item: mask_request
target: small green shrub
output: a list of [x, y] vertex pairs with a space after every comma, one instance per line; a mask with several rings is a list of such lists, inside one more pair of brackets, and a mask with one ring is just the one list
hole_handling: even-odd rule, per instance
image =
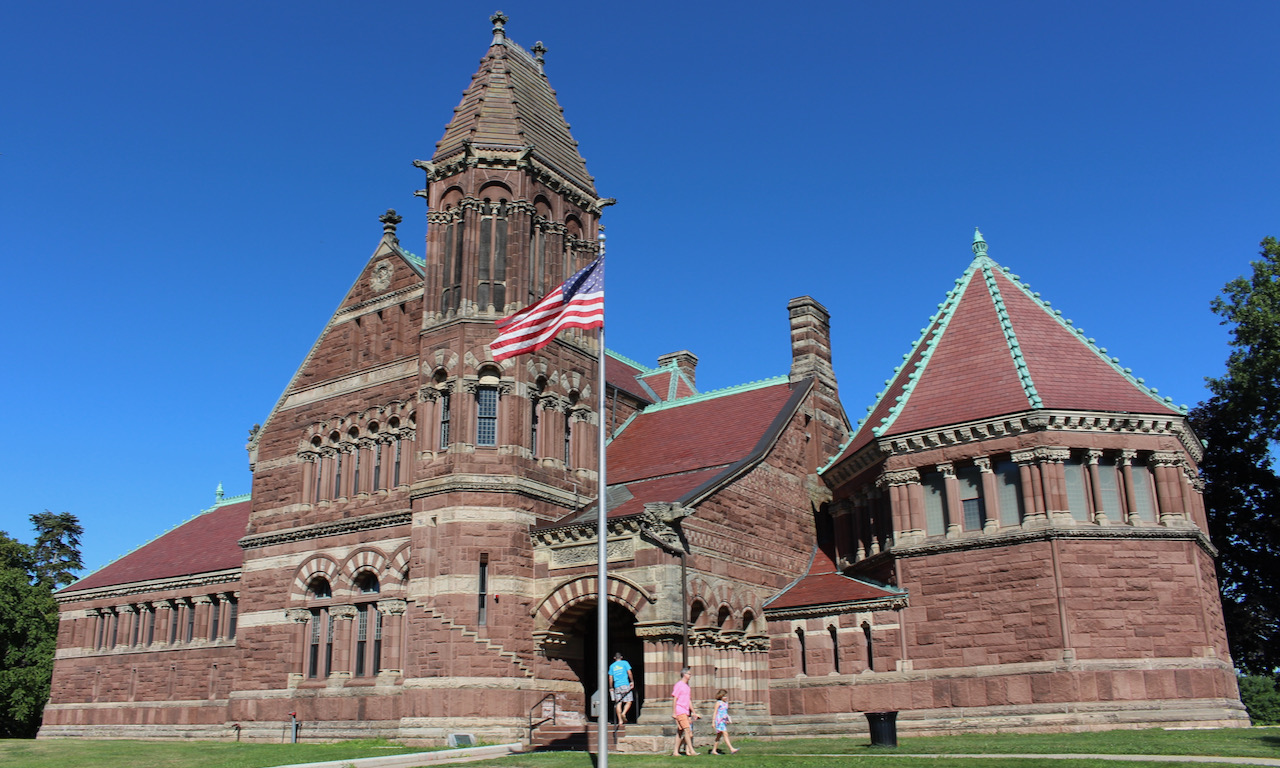
[[1241, 698], [1254, 725], [1271, 725], [1280, 724], [1280, 692], [1277, 688], [1276, 678], [1258, 675], [1240, 677], [1239, 684]]

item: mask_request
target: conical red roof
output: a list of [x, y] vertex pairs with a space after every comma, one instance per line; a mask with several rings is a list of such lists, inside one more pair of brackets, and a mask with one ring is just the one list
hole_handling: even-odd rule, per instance
[[463, 151], [466, 143], [478, 148], [521, 150], [532, 146], [532, 155], [589, 193], [595, 194], [594, 183], [571, 135], [560, 106], [539, 61], [518, 45], [506, 38], [502, 27], [506, 20], [499, 13], [495, 18], [495, 38], [436, 148], [432, 161], [440, 161]]
[[978, 240], [982, 248], [937, 313], [864, 422], [832, 465], [878, 438], [938, 428], [1030, 410], [1049, 409], [1169, 415], [1181, 412], [1133, 377], [1113, 359], [1003, 267], [985, 255], [985, 242]]

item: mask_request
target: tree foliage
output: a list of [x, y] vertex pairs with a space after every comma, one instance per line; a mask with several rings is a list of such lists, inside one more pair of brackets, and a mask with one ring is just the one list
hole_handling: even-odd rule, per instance
[[68, 513], [56, 514], [46, 511], [30, 518], [36, 533], [35, 544], [25, 545], [0, 530], [0, 738], [35, 736], [50, 688], [58, 622], [57, 604], [52, 594], [55, 589], [74, 580], [73, 571], [82, 568], [79, 546], [82, 529], [74, 515]]
[[1217, 563], [1228, 637], [1236, 666], [1250, 673], [1268, 675], [1280, 666], [1280, 480], [1272, 461], [1280, 441], [1280, 243], [1270, 236], [1262, 241], [1261, 258], [1252, 263], [1252, 276], [1232, 279], [1211, 306], [1231, 332], [1230, 350], [1225, 376], [1207, 380], [1212, 396], [1190, 413], [1194, 428], [1207, 444], [1201, 467], [1206, 486], [1204, 496], [1211, 536], [1220, 553]]

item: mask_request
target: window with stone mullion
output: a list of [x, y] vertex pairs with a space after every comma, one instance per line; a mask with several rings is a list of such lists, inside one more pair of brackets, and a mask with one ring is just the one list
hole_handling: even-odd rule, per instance
[[499, 312], [505, 307], [506, 299], [505, 291], [507, 231], [507, 206], [504, 200], [495, 205], [487, 202], [482, 205], [479, 239], [479, 251], [477, 303], [482, 310], [492, 305]]
[[477, 425], [476, 446], [492, 447], [496, 446], [497, 432], [498, 400], [498, 392], [496, 387], [489, 386], [477, 387]]
[[463, 219], [460, 211], [457, 218], [448, 222], [445, 228], [443, 261], [443, 283], [441, 311], [455, 310], [459, 308], [461, 292], [463, 257]]

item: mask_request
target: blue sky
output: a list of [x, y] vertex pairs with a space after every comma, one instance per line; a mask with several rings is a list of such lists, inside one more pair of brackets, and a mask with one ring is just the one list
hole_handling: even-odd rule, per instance
[[[681, 348], [699, 354], [698, 384], [713, 389], [785, 373], [789, 362], [786, 300], [808, 293], [831, 309], [837, 372], [846, 409], [857, 420], [968, 261], [973, 227], [981, 226], [994, 259], [1009, 266], [1161, 393], [1192, 406], [1204, 397], [1203, 377], [1222, 372], [1228, 336], [1207, 307], [1226, 280], [1245, 272], [1262, 236], [1279, 233], [1280, 75], [1274, 56], [1280, 5], [1273, 2], [833, 3], [668, 3], [569, 5], [504, 1], [510, 37], [526, 47], [544, 40], [549, 75], [601, 194], [619, 199], [603, 218], [610, 239], [609, 346], [644, 363]], [[404, 245], [421, 255], [426, 224], [415, 158], [428, 158], [488, 44], [490, 5], [394, 2], [22, 3], [9, 6], [0, 33], [0, 235], [5, 281], [0, 390], [10, 426], [0, 449], [0, 528], [29, 541], [28, 514], [46, 509], [80, 516], [88, 568], [99, 567], [208, 507], [219, 481], [230, 495], [250, 490], [244, 437], [264, 417], [378, 241], [380, 212], [398, 208]]]

